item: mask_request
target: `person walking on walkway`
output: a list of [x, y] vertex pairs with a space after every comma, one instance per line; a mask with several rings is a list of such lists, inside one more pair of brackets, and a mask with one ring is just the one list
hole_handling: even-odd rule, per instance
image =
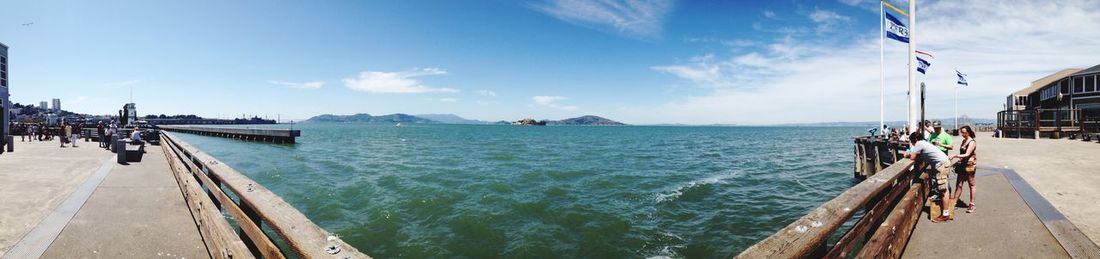
[[919, 132], [915, 132], [909, 135], [909, 140], [911, 144], [911, 148], [906, 155], [906, 158], [920, 162], [933, 165], [936, 171], [934, 177], [937, 189], [940, 195], [938, 195], [943, 209], [941, 215], [933, 219], [933, 222], [942, 222], [950, 219], [949, 214], [948, 206], [950, 195], [947, 183], [951, 171], [950, 168], [940, 168], [947, 164], [949, 157], [935, 146], [927, 141], [923, 140], [923, 135]]
[[65, 138], [70, 134], [66, 131], [69, 129], [63, 120], [59, 124], [58, 134], [59, 136], [60, 147], [65, 147], [66, 140]]
[[106, 131], [105, 130], [105, 126], [103, 121], [98, 121], [97, 125], [98, 143], [100, 148], [103, 148], [107, 142], [105, 139], [106, 134], [105, 136]]
[[73, 147], [77, 147], [77, 143], [79, 139], [81, 128], [81, 123], [75, 123], [72, 125], [70, 125], [69, 133], [70, 135], [70, 139], [72, 146]]
[[967, 213], [973, 213], [975, 210], [975, 197], [976, 193], [975, 188], [976, 159], [976, 152], [977, 144], [975, 141], [976, 135], [969, 125], [960, 128], [959, 133], [963, 138], [962, 143], [960, 146], [959, 154], [950, 155], [948, 159], [959, 158], [960, 160], [955, 166], [957, 178], [953, 200], [958, 200], [961, 196], [961, 190], [964, 181], [968, 183], [970, 197], [968, 205]]

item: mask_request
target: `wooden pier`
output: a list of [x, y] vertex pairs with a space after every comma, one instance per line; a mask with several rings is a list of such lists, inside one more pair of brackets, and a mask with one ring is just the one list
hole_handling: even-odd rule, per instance
[[58, 141], [40, 142], [19, 142], [19, 150], [0, 156], [0, 195], [6, 199], [0, 205], [0, 255], [4, 258], [153, 258], [157, 257], [194, 258], [370, 258], [318, 226], [277, 195], [221, 162], [180, 140], [170, 133], [165, 133], [160, 146], [147, 146], [137, 160], [116, 164], [115, 155], [93, 142], [76, 141], [79, 147], [58, 148]]
[[[897, 151], [886, 140], [867, 137], [856, 139], [856, 177], [866, 176], [864, 180], [775, 233], [742, 252], [736, 258], [838, 258], [855, 256], [859, 258], [940, 257], [970, 257], [997, 258], [1012, 257], [1035, 258], [1100, 258], [1100, 248], [1016, 173], [1010, 169], [982, 166], [978, 168], [976, 182], [980, 188], [978, 213], [956, 216], [951, 222], [936, 224], [929, 220], [929, 195], [933, 186], [930, 177], [935, 172], [929, 167], [904, 158], [889, 162]], [[969, 199], [968, 191], [959, 200]]]
[[184, 125], [160, 125], [155, 127], [162, 130], [194, 134], [230, 138], [251, 141], [255, 141], [277, 143], [295, 143], [295, 138], [301, 135], [300, 130], [282, 129], [243, 128], [235, 127], [218, 127], [206, 126]]

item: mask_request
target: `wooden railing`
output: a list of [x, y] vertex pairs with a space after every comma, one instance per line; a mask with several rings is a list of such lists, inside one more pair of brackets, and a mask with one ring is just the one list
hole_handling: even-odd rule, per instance
[[[277, 195], [237, 171], [193, 147], [169, 133], [162, 132], [162, 147], [201, 233], [212, 258], [285, 258], [289, 255], [304, 258], [370, 258], [318, 226]], [[222, 212], [228, 213], [239, 228], [237, 233]], [[288, 246], [290, 251], [284, 251], [274, 244], [279, 239]], [[262, 230], [261, 226], [268, 226], [277, 236], [270, 236]]]
[[902, 156], [900, 151], [908, 149], [909, 143], [895, 140], [889, 140], [881, 136], [876, 137], [868, 136], [854, 138], [854, 155], [855, 159], [854, 166], [854, 178], [862, 179], [875, 174], [884, 168], [900, 160]]
[[[858, 258], [896, 258], [900, 256], [919, 217], [928, 194], [930, 184], [928, 174], [933, 169], [908, 159], [901, 159], [876, 174], [870, 176], [863, 181], [767, 238], [755, 244], [739, 254], [736, 258], [839, 258], [848, 257], [859, 243], [863, 243], [862, 249], [858, 251]], [[835, 242], [829, 242], [830, 237], [840, 232], [842, 225], [853, 217], [860, 210], [865, 210], [864, 214]]]

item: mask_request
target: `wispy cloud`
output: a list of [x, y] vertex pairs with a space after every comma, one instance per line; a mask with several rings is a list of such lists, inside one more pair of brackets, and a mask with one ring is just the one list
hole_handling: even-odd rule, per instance
[[602, 29], [610, 29], [629, 36], [651, 38], [660, 36], [665, 18], [674, 6], [674, 0], [651, 0], [647, 1], [637, 0], [548, 0], [542, 3], [533, 5], [535, 9], [564, 21], [584, 26]]
[[320, 81], [307, 82], [299, 83], [289, 82], [273, 80], [269, 80], [267, 83], [275, 85], [299, 89], [318, 89], [322, 87], [326, 82]]
[[[747, 53], [719, 54], [700, 54], [686, 62], [651, 67], [656, 71], [673, 75], [710, 91], [705, 94], [679, 98], [654, 108], [634, 107], [622, 116], [627, 120], [642, 121], [652, 117], [672, 118], [684, 123], [733, 123], [752, 124], [788, 122], [874, 120], [878, 119], [879, 75], [877, 25], [875, 30], [856, 35], [806, 34], [799, 36], [783, 34], [759, 50]], [[1076, 28], [1100, 28], [1100, 17], [1090, 14], [1091, 10], [1100, 10], [1100, 2], [1079, 0], [1057, 2], [1013, 0], [993, 4], [982, 2], [952, 1], [929, 2], [923, 5], [919, 34], [915, 35], [921, 49], [936, 52], [936, 62], [927, 75], [919, 75], [919, 80], [928, 84], [928, 115], [935, 117], [948, 117], [952, 115], [954, 80], [953, 67], [970, 74], [970, 86], [959, 89], [959, 103], [960, 114], [986, 118], [993, 117], [1007, 94], [1026, 86], [1033, 80], [1066, 67], [1087, 67], [1100, 63], [1089, 53], [1100, 53], [1100, 30], [1063, 29], [1065, 24], [1074, 24]], [[886, 58], [886, 115], [888, 120], [905, 119], [905, 44], [888, 42]], [[845, 21], [845, 15], [821, 13], [817, 18], [821, 21]], [[864, 2], [852, 1], [856, 6]]]
[[819, 33], [824, 33], [834, 31], [838, 25], [844, 24], [852, 21], [851, 17], [841, 15], [833, 11], [817, 9], [811, 13], [810, 12], [809, 18], [817, 24], [816, 31]]
[[488, 90], [478, 90], [477, 93], [482, 96], [496, 96], [497, 94], [496, 92]]
[[558, 102], [570, 99], [562, 96], [533, 96], [532, 100], [537, 104], [557, 109], [569, 111], [578, 110], [579, 108], [578, 106], [570, 105], [563, 105]]
[[437, 68], [424, 68], [395, 72], [367, 71], [361, 72], [357, 78], [352, 78], [344, 79], [345, 86], [353, 90], [374, 93], [435, 93], [442, 92], [451, 93], [458, 92], [458, 89], [448, 88], [435, 88], [422, 85], [417, 78], [419, 77], [435, 75], [443, 75], [448, 72]]

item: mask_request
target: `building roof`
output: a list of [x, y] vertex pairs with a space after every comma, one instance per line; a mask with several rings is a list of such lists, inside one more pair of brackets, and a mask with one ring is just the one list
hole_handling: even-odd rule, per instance
[[1068, 69], [1064, 69], [1055, 73], [1049, 75], [1039, 79], [1032, 82], [1030, 86], [1015, 92], [1012, 94], [1020, 96], [1028, 95], [1038, 90], [1043, 87], [1080, 71], [1083, 69], [1077, 68], [1070, 68]]
[[1080, 71], [1073, 74], [1070, 76], [1076, 76], [1080, 75], [1093, 74], [1100, 73], [1100, 65], [1096, 65], [1096, 66], [1091, 67]]

